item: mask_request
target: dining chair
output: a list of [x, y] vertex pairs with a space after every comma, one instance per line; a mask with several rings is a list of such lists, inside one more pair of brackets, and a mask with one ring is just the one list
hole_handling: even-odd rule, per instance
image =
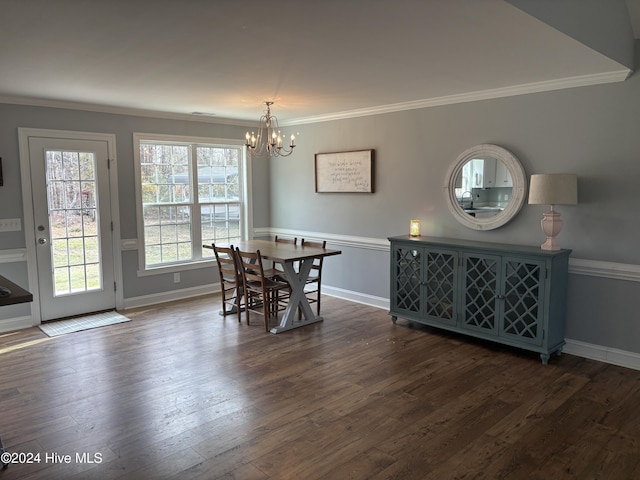
[[289, 283], [265, 276], [262, 257], [259, 250], [252, 252], [242, 251], [236, 247], [236, 255], [243, 282], [243, 289], [245, 301], [245, 306], [247, 324], [250, 325], [250, 312], [262, 313], [264, 320], [265, 330], [269, 332], [269, 319], [273, 317], [277, 318], [278, 312], [286, 308], [286, 300], [290, 295], [291, 289]]
[[291, 238], [283, 238], [279, 237], [276, 235], [274, 239], [275, 242], [291, 244], [296, 245], [297, 243], [297, 237]]
[[[321, 278], [323, 262], [323, 257], [319, 258], [315, 258], [313, 262], [309, 276], [306, 282], [306, 285], [311, 285], [311, 289], [305, 289], [305, 294], [310, 304], [311, 303], [316, 303], [317, 315], [320, 315], [321, 297]], [[301, 246], [306, 246], [325, 249], [326, 247], [326, 241], [316, 242], [302, 239]]]
[[[242, 279], [239, 269], [237, 259], [236, 252], [233, 245], [226, 247], [218, 246], [212, 244], [219, 271], [222, 299], [222, 313], [224, 317], [229, 314], [236, 313], [238, 317], [238, 322], [241, 322], [241, 304], [243, 288]], [[228, 311], [227, 306], [233, 308]]]
[[[266, 273], [268, 277], [269, 276], [275, 277], [286, 281], [286, 275], [282, 266], [280, 263], [274, 262], [271, 269]], [[297, 245], [297, 237], [289, 238], [282, 238], [275, 235], [274, 240], [277, 243], [281, 243], [288, 244]]]

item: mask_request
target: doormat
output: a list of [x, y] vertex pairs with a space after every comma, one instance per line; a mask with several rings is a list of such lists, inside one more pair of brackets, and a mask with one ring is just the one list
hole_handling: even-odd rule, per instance
[[111, 311], [74, 318], [50, 322], [39, 325], [39, 327], [44, 333], [50, 337], [106, 326], [130, 321], [132, 320], [114, 311]]

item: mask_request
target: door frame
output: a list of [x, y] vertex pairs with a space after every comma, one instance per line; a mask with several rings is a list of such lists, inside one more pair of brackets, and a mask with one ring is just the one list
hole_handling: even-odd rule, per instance
[[96, 141], [106, 142], [108, 151], [109, 171], [110, 204], [113, 228], [111, 232], [113, 248], [113, 266], [116, 285], [115, 298], [116, 304], [114, 309], [119, 310], [123, 309], [124, 301], [123, 297], [122, 264], [122, 247], [120, 237], [120, 220], [119, 209], [117, 159], [116, 152], [116, 134], [29, 128], [18, 127], [18, 131], [23, 211], [24, 220], [23, 224], [26, 246], [26, 255], [29, 284], [29, 289], [35, 298], [31, 304], [32, 325], [37, 325], [42, 322], [36, 253], [36, 231], [35, 231], [30, 161], [29, 154], [29, 137], [36, 137]]

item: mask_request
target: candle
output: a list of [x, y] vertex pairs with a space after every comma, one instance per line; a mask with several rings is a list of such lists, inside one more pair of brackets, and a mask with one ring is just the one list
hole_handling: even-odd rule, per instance
[[291, 136], [291, 141], [290, 146], [293, 147], [295, 146], [295, 136], [293, 133]]
[[420, 236], [420, 220], [411, 220], [410, 223], [410, 236]]

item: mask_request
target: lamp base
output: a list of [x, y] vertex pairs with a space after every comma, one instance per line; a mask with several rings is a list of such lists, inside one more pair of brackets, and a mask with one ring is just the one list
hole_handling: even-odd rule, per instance
[[543, 231], [547, 237], [547, 239], [541, 246], [541, 250], [549, 250], [553, 251], [560, 250], [560, 247], [555, 238], [561, 231], [563, 224], [563, 220], [562, 220], [559, 212], [553, 210], [553, 205], [551, 209], [543, 214], [543, 218], [541, 221], [541, 226]]

